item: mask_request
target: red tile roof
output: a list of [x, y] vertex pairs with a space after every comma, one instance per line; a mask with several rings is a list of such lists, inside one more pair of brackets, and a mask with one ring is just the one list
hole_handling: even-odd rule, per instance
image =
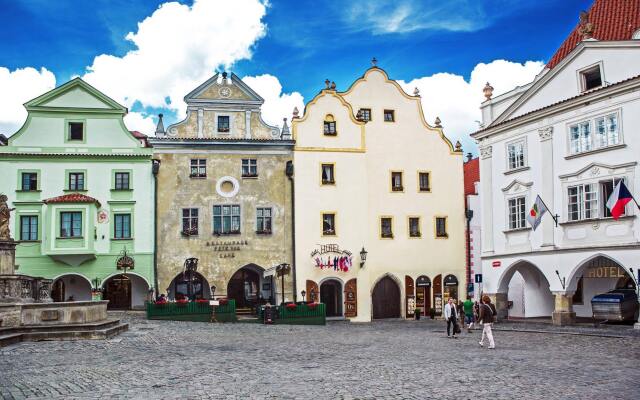
[[474, 183], [480, 181], [479, 160], [478, 156], [477, 157], [463, 164], [464, 188], [464, 195], [466, 196], [470, 194], [476, 194], [475, 187]]
[[79, 193], [71, 193], [60, 196], [51, 198], [43, 200], [44, 204], [57, 203], [95, 203], [99, 208], [100, 202], [96, 199], [86, 195]]
[[[595, 0], [588, 12], [589, 18], [589, 22], [593, 24], [594, 28], [592, 36], [595, 40], [607, 41], [631, 40], [634, 32], [640, 29], [640, 0]], [[569, 54], [583, 38], [583, 36], [580, 31], [580, 24], [578, 24], [562, 44], [547, 64], [547, 67], [551, 69]]]
[[147, 137], [148, 136], [138, 131], [130, 131], [133, 136], [138, 139], [146, 139]]

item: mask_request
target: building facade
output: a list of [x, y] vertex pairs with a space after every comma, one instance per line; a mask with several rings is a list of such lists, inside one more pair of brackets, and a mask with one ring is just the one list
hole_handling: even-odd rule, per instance
[[[482, 109], [484, 128], [472, 135], [479, 143], [481, 156], [480, 167], [481, 185], [483, 290], [495, 298], [500, 317], [552, 317], [556, 324], [570, 323], [577, 317], [592, 317], [591, 300], [593, 296], [615, 288], [636, 288], [631, 272], [640, 257], [640, 223], [635, 205], [628, 203], [624, 217], [613, 220], [605, 204], [614, 187], [621, 178], [636, 197], [640, 186], [639, 166], [640, 138], [637, 133], [640, 122], [640, 12], [631, 12], [620, 3], [597, 0], [534, 82], [493, 98], [492, 89], [487, 83]], [[526, 221], [526, 216], [538, 194], [550, 211], [535, 232]], [[627, 6], [640, 10], [640, 2], [629, 2]], [[557, 214], [557, 225], [552, 218]], [[513, 286], [514, 275], [518, 284]]]
[[374, 65], [345, 92], [338, 92], [330, 82], [306, 107], [302, 118], [294, 112], [292, 131], [296, 142], [294, 150], [295, 180], [295, 217], [297, 288], [305, 291], [306, 300], [321, 301], [327, 305], [327, 315], [367, 322], [373, 318], [413, 317], [416, 306], [427, 314], [432, 307], [439, 314], [447, 297], [458, 298], [465, 293], [465, 238], [462, 163], [462, 151], [445, 137], [441, 125], [432, 126], [425, 122], [419, 95], [408, 96], [395, 81], [389, 79], [385, 71]]
[[52, 296], [55, 301], [76, 300], [91, 300], [93, 291], [101, 289], [111, 308], [131, 308], [142, 307], [153, 284], [153, 195], [152, 154], [142, 135], [128, 131], [122, 119], [128, 110], [80, 79], [76, 78], [26, 103], [28, 116], [23, 126], [0, 149], [0, 190], [5, 192], [16, 209], [12, 223], [13, 236], [19, 242], [16, 252], [17, 273], [54, 279]]
[[469, 286], [468, 292], [474, 299], [479, 300], [482, 289], [481, 237], [481, 216], [479, 188], [480, 181], [479, 158], [474, 158], [469, 152], [468, 159], [463, 165], [464, 181], [464, 187], [466, 218], [466, 233], [467, 237], [466, 248], [467, 270]]
[[[187, 114], [186, 119], [165, 129], [160, 120], [155, 137], [148, 140], [153, 144], [155, 157], [159, 162], [157, 216], [157, 254], [159, 289], [171, 298], [187, 297], [192, 298], [226, 297], [235, 299], [238, 307], [252, 309], [259, 303], [292, 300], [291, 274], [285, 277], [284, 296], [280, 277], [274, 276], [275, 266], [291, 263], [292, 221], [291, 182], [286, 173], [287, 163], [291, 161], [293, 144], [285, 122], [283, 129], [267, 125], [261, 118], [260, 107], [264, 100], [234, 74], [216, 74], [186, 96]], [[190, 275], [185, 267], [186, 258], [198, 258], [197, 272]]]

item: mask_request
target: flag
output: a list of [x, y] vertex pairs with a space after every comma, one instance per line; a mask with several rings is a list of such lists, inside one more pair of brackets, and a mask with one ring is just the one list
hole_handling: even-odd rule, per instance
[[614, 220], [617, 220], [621, 215], [625, 213], [625, 208], [626, 204], [630, 202], [633, 198], [630, 192], [621, 179], [615, 187], [606, 204], [607, 208], [609, 209]]
[[539, 195], [537, 195], [536, 199], [528, 214], [526, 218], [532, 227], [533, 230], [535, 231], [541, 221], [541, 219], [545, 212], [549, 211], [548, 210], [544, 203]]

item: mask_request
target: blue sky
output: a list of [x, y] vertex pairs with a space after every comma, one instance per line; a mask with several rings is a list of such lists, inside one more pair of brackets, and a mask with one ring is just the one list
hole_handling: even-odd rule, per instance
[[[249, 0], [233, 9], [238, 2], [199, 0], [201, 16], [188, 15], [189, 10], [197, 12], [192, 1], [179, 2], [187, 7], [164, 7], [166, 15], [154, 14], [163, 1], [94, 0], [90, 1], [0, 0], [0, 67], [8, 70], [10, 78], [0, 79], [0, 84], [12, 78], [11, 72], [29, 67], [35, 68], [43, 76], [42, 67], [53, 73], [56, 86], [77, 75], [83, 76], [91, 65], [95, 73], [86, 79], [140, 115], [132, 124], [148, 130], [151, 115], [163, 110], [170, 121], [182, 118], [184, 109], [179, 103], [178, 89], [184, 94], [216, 69], [229, 68], [240, 76], [273, 76], [282, 87], [282, 93], [275, 93], [270, 114], [283, 113], [284, 107], [302, 100], [309, 101], [323, 85], [325, 77], [335, 81], [342, 90], [366, 70], [373, 55], [393, 79], [420, 84], [420, 79], [444, 73], [450, 78], [461, 77], [468, 82], [478, 63], [492, 64], [496, 59], [521, 64], [530, 61], [547, 61], [577, 22], [579, 11], [590, 7], [591, 0], [485, 1], [403, 1], [293, 1], [273, 0], [265, 6]], [[143, 73], [129, 86], [115, 87], [124, 78], [108, 77], [107, 69], [166, 69], [163, 75], [157, 75], [154, 81], [139, 83]], [[118, 62], [132, 52], [143, 49], [147, 57], [130, 57], [115, 68], [95, 63], [94, 58], [104, 53], [108, 62]], [[446, 134], [467, 143], [468, 125], [455, 125], [457, 132], [447, 131], [447, 120], [443, 118]], [[211, 55], [192, 47], [205, 42], [214, 49], [222, 48], [215, 43], [232, 43], [221, 54]], [[0, 133], [10, 134], [16, 123], [0, 109]], [[503, 84], [531, 80], [532, 65], [518, 78]], [[160, 33], [169, 26], [177, 32], [195, 30], [183, 36], [170, 32], [165, 39]], [[13, 87], [12, 97], [25, 101], [20, 90]], [[139, 33], [137, 42], [124, 38], [129, 32]], [[145, 35], [137, 24], [149, 17]], [[446, 110], [424, 110], [429, 118], [431, 111], [446, 115]], [[175, 75], [181, 75], [180, 82], [172, 83]], [[439, 93], [446, 90], [446, 85], [440, 85]], [[281, 96], [296, 94], [284, 101]], [[173, 15], [180, 22], [173, 25]], [[191, 70], [189, 58], [195, 60]]]

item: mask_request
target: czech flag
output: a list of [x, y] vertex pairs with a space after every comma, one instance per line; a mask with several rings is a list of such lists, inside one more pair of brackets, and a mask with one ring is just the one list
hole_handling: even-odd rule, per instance
[[607, 208], [609, 209], [614, 220], [616, 220], [625, 213], [625, 208], [626, 204], [630, 202], [633, 198], [633, 197], [628, 189], [625, 185], [621, 179], [614, 189], [606, 204]]

